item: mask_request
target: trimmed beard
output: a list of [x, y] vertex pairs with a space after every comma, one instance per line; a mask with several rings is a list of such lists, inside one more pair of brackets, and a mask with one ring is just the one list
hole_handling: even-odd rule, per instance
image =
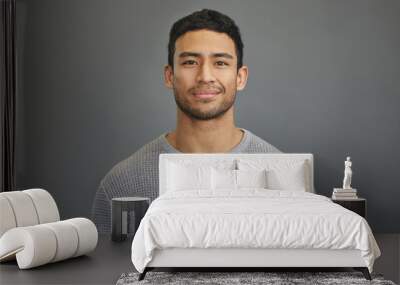
[[[205, 121], [215, 119], [221, 116], [227, 112], [234, 105], [236, 97], [236, 91], [231, 98], [222, 102], [222, 104], [206, 112], [200, 110], [195, 108], [192, 108], [188, 102], [185, 98], [180, 99], [175, 88], [173, 88], [175, 102], [179, 109], [188, 116], [193, 119]], [[203, 99], [200, 101], [205, 102], [209, 101], [209, 99]], [[217, 96], [225, 96], [225, 93], [222, 93]]]

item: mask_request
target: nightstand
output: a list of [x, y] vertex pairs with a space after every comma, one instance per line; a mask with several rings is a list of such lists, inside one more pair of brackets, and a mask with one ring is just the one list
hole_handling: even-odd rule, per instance
[[112, 241], [122, 241], [126, 240], [128, 236], [133, 237], [137, 230], [141, 221], [145, 214], [150, 204], [150, 198], [144, 197], [118, 197], [112, 198], [111, 205], [111, 218], [112, 222], [111, 227], [111, 237]]
[[346, 199], [348, 200], [343, 199], [337, 200], [339, 199], [331, 199], [333, 202], [338, 204], [344, 207], [345, 208], [350, 210], [356, 213], [365, 218], [366, 218], [366, 199], [362, 198], [358, 198], [356, 199]]

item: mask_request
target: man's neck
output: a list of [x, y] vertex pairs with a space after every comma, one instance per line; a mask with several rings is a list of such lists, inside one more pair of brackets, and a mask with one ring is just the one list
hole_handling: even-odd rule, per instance
[[192, 127], [193, 126], [177, 127], [175, 131], [167, 134], [166, 138], [171, 145], [180, 152], [187, 153], [223, 153], [228, 152], [238, 145], [242, 140], [244, 133], [241, 129], [236, 127], [232, 124], [231, 126], [214, 126], [210, 128], [203, 126]]

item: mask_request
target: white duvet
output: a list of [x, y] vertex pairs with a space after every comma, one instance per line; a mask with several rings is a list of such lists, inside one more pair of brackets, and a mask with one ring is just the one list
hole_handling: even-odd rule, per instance
[[142, 272], [148, 263], [152, 260], [154, 249], [175, 248], [259, 248], [346, 249], [358, 249], [370, 272], [372, 271], [374, 260], [380, 256], [380, 251], [372, 234], [370, 227], [364, 218], [334, 203], [327, 197], [306, 192], [257, 189], [242, 189], [238, 191], [220, 191], [213, 193], [187, 190], [167, 193], [154, 200], [140, 224], [132, 243], [132, 261], [137, 271]]

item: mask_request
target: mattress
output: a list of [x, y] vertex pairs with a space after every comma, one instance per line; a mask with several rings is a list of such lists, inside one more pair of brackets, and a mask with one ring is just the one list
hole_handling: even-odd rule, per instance
[[182, 249], [219, 249], [226, 248], [237, 249], [241, 248], [252, 249], [307, 249], [358, 250], [371, 273], [374, 261], [381, 254], [367, 221], [362, 217], [334, 203], [327, 197], [308, 192], [279, 190], [269, 190], [261, 188], [250, 188], [237, 191], [226, 190], [210, 193], [196, 189], [183, 191], [167, 192], [154, 200], [140, 224], [132, 243], [131, 261], [140, 273], [152, 259], [156, 250], [177, 248]]

